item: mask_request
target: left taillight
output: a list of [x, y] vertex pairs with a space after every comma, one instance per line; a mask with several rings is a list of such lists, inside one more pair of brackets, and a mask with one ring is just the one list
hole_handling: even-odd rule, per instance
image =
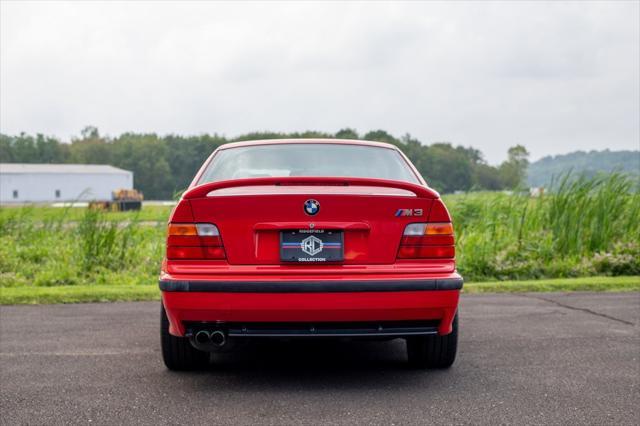
[[166, 257], [171, 260], [200, 260], [225, 259], [226, 257], [224, 249], [218, 228], [214, 224], [204, 223], [170, 223], [168, 227], [167, 248]]
[[453, 228], [451, 221], [442, 223], [414, 223], [406, 225], [397, 256], [400, 259], [451, 259], [455, 257], [455, 252]]

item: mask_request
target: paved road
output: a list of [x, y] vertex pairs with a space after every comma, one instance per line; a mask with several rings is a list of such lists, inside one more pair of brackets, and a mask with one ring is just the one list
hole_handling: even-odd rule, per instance
[[238, 353], [218, 359], [220, 365], [199, 373], [173, 373], [165, 370], [159, 356], [157, 303], [133, 303], [0, 307], [0, 423], [95, 423], [222, 423], [317, 424], [350, 423], [403, 424], [411, 423], [526, 424], [640, 424], [640, 293], [608, 294], [464, 295], [461, 313], [461, 349], [456, 364], [448, 371], [414, 372], [406, 368], [403, 341], [381, 343], [253, 345]]

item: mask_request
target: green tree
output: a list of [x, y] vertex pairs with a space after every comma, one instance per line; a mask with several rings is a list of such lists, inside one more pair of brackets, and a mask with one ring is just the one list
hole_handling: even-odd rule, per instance
[[97, 127], [93, 126], [85, 126], [81, 131], [82, 140], [83, 139], [99, 139], [100, 137], [99, 131]]
[[15, 162], [12, 144], [12, 138], [9, 136], [4, 134], [0, 134], [0, 163], [10, 163]]
[[195, 137], [185, 137], [174, 135], [164, 136], [167, 152], [170, 157], [169, 162], [171, 181], [171, 190], [174, 193], [184, 190], [190, 183], [195, 173], [203, 163], [216, 148], [227, 141], [223, 138], [216, 135], [203, 135]]
[[35, 141], [33, 137], [25, 134], [26, 133], [21, 133], [19, 136], [14, 138], [12, 142], [13, 152], [13, 161], [20, 163], [38, 163], [39, 161], [37, 149], [35, 145]]
[[38, 162], [43, 163], [61, 163], [66, 162], [69, 154], [67, 146], [60, 143], [57, 139], [43, 136], [42, 134], [37, 134], [35, 141]]
[[396, 145], [399, 145], [400, 141], [387, 132], [383, 130], [374, 130], [376, 131], [371, 131], [365, 134], [364, 136], [364, 140], [384, 142], [389, 143]]
[[169, 165], [170, 157], [165, 141], [154, 134], [145, 134], [141, 135], [126, 133], [113, 141], [112, 165], [134, 172], [134, 186], [142, 191], [146, 199], [171, 199], [173, 194], [174, 186]]
[[100, 136], [98, 129], [92, 126], [88, 126], [81, 130], [81, 139], [73, 139], [69, 151], [69, 161], [73, 163], [86, 164], [112, 164], [113, 160], [112, 155], [112, 148], [110, 145], [110, 141]]
[[495, 190], [499, 190], [504, 188], [503, 183], [498, 168], [485, 164], [481, 163], [474, 166], [474, 188], [478, 189]]
[[335, 138], [342, 139], [352, 139], [356, 140], [359, 139], [359, 135], [355, 129], [348, 128], [344, 128], [335, 133]]
[[472, 170], [471, 163], [463, 151], [453, 148], [451, 144], [447, 143], [437, 143], [427, 147], [425, 155], [419, 160], [420, 170], [432, 187], [443, 192], [452, 192], [458, 190], [470, 190], [473, 184]]
[[521, 145], [517, 145], [508, 149], [508, 159], [502, 163], [499, 169], [499, 172], [504, 186], [508, 188], [516, 188], [524, 184], [529, 162], [528, 160], [529, 154], [525, 147]]

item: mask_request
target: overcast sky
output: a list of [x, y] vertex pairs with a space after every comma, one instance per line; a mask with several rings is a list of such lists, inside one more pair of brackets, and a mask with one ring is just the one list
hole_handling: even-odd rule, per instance
[[535, 159], [545, 155], [592, 149], [639, 149], [640, 137], [640, 1], [624, 1], [548, 3], [510, 2], [391, 3], [341, 2], [296, 3], [116, 2], [1, 2], [0, 130], [7, 134], [39, 132], [68, 139], [88, 124], [97, 126], [103, 134], [116, 135], [126, 131], [187, 134], [216, 133], [233, 136], [256, 130], [299, 131], [310, 129], [332, 132], [350, 126], [361, 132], [382, 128], [398, 136], [408, 133], [425, 143], [445, 141], [481, 149], [492, 164], [502, 161], [509, 146], [523, 143]]

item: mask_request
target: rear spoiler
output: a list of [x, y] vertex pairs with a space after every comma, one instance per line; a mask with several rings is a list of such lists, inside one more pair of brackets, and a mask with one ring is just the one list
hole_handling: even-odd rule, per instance
[[439, 193], [428, 187], [407, 182], [391, 180], [370, 178], [334, 177], [262, 177], [256, 178], [239, 179], [211, 182], [196, 186], [189, 189], [183, 194], [182, 199], [188, 199], [201, 198], [207, 196], [210, 192], [221, 189], [227, 188], [249, 186], [322, 186], [355, 186], [378, 187], [394, 188], [406, 190], [412, 192], [417, 196], [422, 198], [435, 199], [439, 198]]

